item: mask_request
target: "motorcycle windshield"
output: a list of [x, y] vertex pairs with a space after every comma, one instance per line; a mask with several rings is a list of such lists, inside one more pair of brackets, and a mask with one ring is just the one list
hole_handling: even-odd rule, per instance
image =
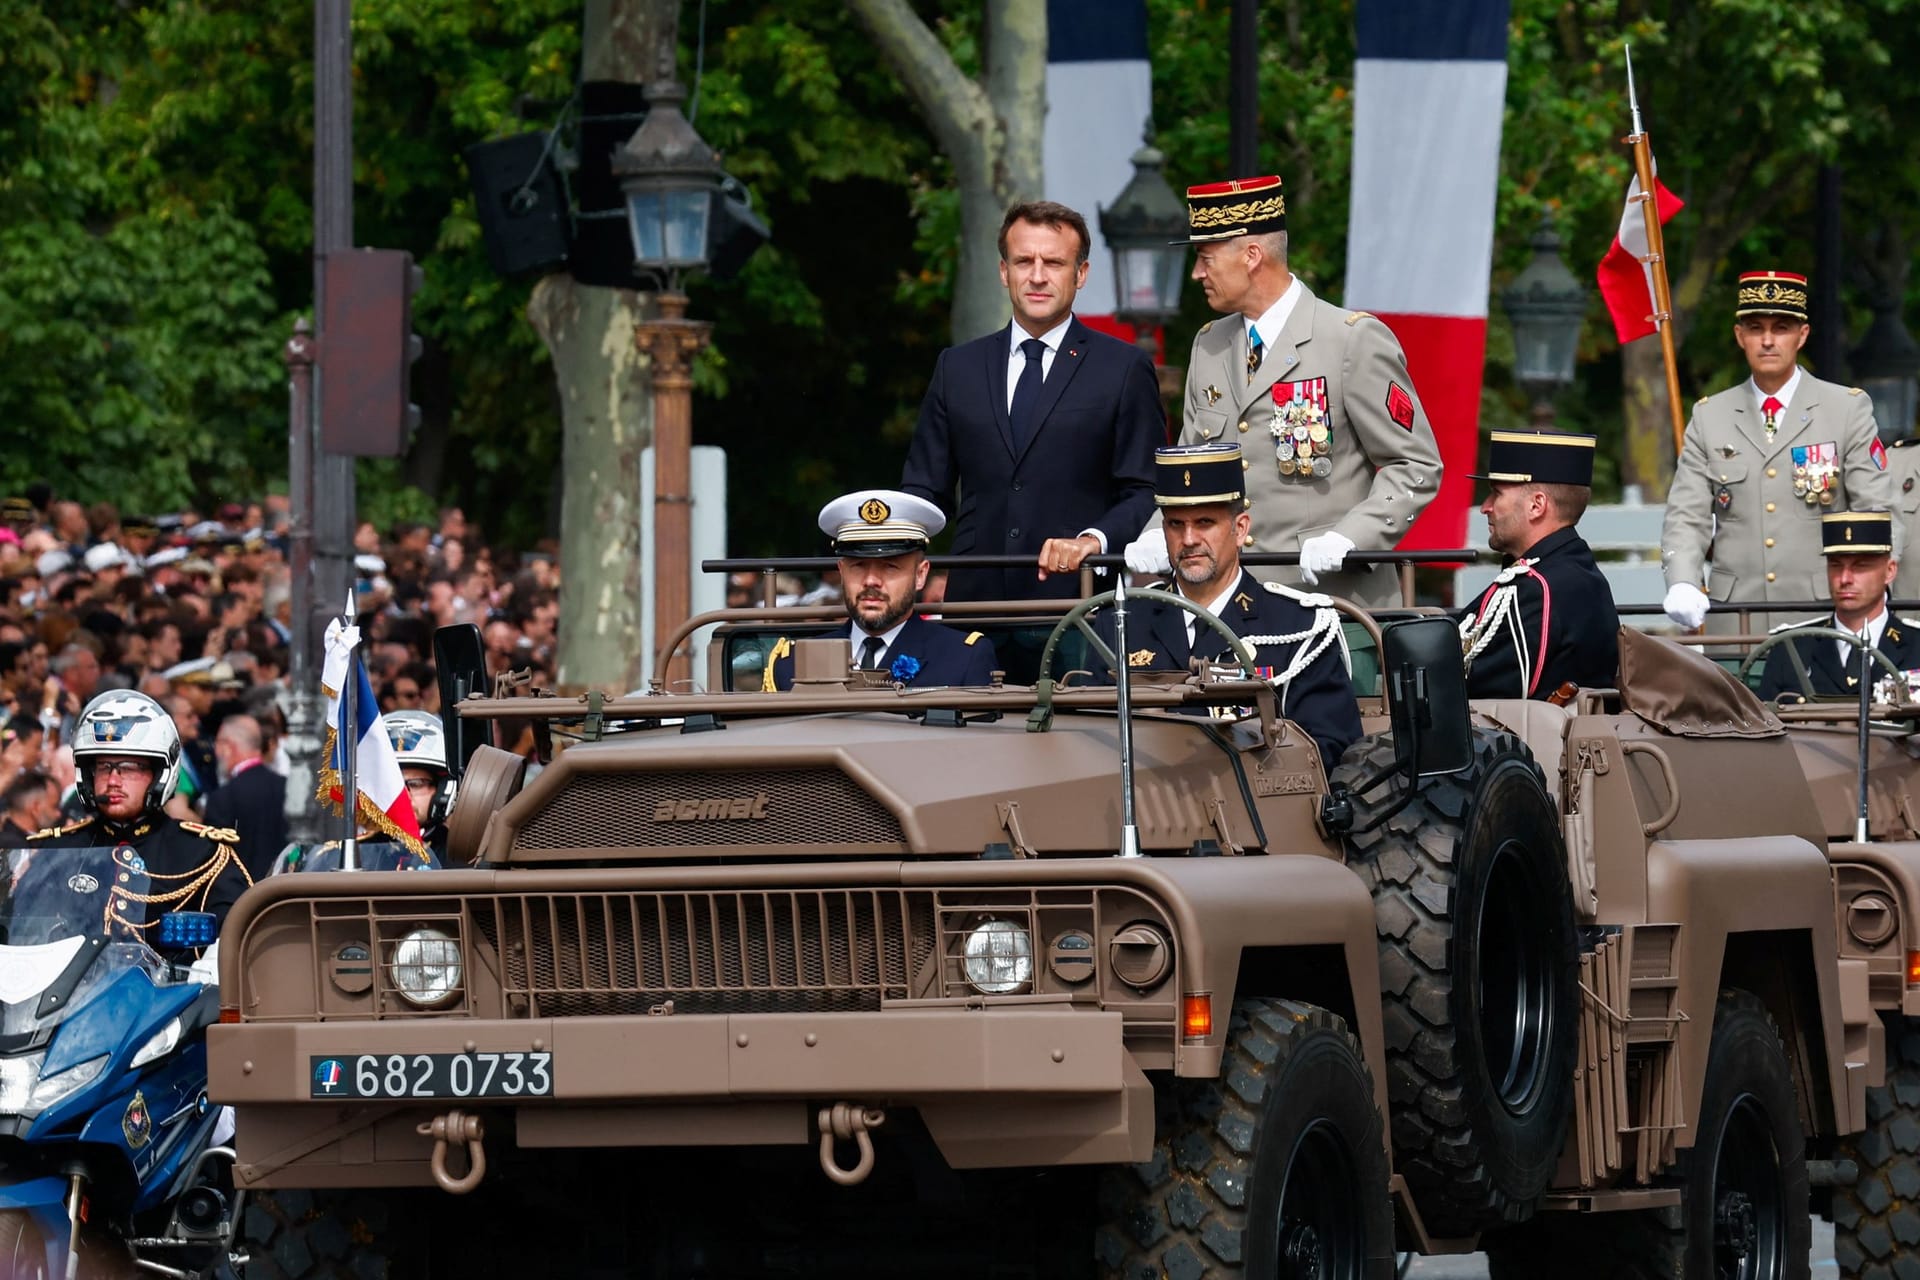
[[[16, 1035], [56, 1024], [87, 1003], [93, 991], [127, 968], [140, 968], [159, 981], [166, 965], [141, 937], [149, 883], [143, 862], [130, 847], [18, 848], [4, 850], [6, 874], [0, 881], [0, 1034]], [[40, 1016], [41, 997], [58, 983], [94, 939], [104, 940], [71, 997], [60, 1001], [56, 1010]]]

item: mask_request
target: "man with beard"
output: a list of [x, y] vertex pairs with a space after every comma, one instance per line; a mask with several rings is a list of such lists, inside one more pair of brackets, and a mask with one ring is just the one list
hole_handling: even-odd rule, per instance
[[[1327, 596], [1307, 594], [1279, 583], [1262, 583], [1243, 570], [1238, 559], [1252, 521], [1245, 505], [1242, 454], [1238, 444], [1203, 444], [1159, 449], [1155, 455], [1156, 502], [1173, 578], [1154, 587], [1171, 590], [1220, 619], [1254, 650], [1255, 672], [1275, 685], [1282, 715], [1309, 734], [1329, 770], [1362, 732], [1338, 616]], [[1188, 611], [1144, 597], [1128, 607], [1128, 652], [1122, 655], [1129, 669], [1186, 670], [1195, 657], [1223, 666], [1237, 664], [1225, 639]], [[1110, 610], [1100, 619], [1099, 628], [1111, 647], [1115, 632]]]
[[172, 719], [150, 696], [117, 689], [96, 696], [79, 715], [72, 744], [79, 796], [89, 815], [76, 822], [39, 831], [28, 840], [35, 857], [47, 857], [50, 850], [127, 844], [141, 857], [150, 880], [144, 921], [151, 927], [163, 913], [176, 910], [212, 912], [222, 923], [228, 909], [250, 882], [236, 849], [238, 838], [234, 832], [176, 820], [164, 812], [163, 805], [176, 780], [180, 765], [180, 740]]
[[[946, 523], [938, 507], [926, 500], [893, 490], [870, 490], [847, 494], [821, 509], [818, 525], [833, 541], [850, 621], [844, 633], [851, 642], [854, 665], [861, 670], [886, 670], [900, 685], [926, 687], [991, 684], [996, 662], [993, 646], [978, 631], [966, 635], [913, 615], [915, 599], [928, 580], [927, 543]], [[792, 644], [785, 636], [776, 643], [763, 672], [762, 691], [788, 690], [792, 681]]]
[[1507, 564], [1473, 605], [1455, 615], [1462, 628], [1470, 697], [1550, 700], [1567, 683], [1579, 688], [1612, 688], [1617, 680], [1619, 623], [1609, 585], [1575, 526], [1590, 499], [1595, 437], [1555, 432], [1495, 431], [1491, 437], [1487, 474], [1474, 477], [1492, 485], [1480, 508], [1488, 523], [1490, 547], [1507, 558]]

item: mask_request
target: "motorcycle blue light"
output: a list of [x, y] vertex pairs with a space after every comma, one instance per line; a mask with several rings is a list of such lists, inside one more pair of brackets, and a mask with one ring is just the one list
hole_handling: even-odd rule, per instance
[[163, 914], [159, 919], [158, 946], [164, 949], [175, 950], [210, 946], [216, 937], [216, 918], [214, 914], [205, 912], [176, 911]]

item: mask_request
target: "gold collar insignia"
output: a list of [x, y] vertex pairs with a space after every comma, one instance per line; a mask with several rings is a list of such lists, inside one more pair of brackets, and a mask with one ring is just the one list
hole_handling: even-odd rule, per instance
[[1238, 594], [1234, 597], [1234, 601], [1243, 611], [1251, 613], [1254, 607], [1251, 597], [1247, 593], [1243, 592]]
[[1204, 395], [1206, 396], [1209, 407], [1216, 403], [1223, 393], [1216, 387], [1209, 385], [1204, 390]]

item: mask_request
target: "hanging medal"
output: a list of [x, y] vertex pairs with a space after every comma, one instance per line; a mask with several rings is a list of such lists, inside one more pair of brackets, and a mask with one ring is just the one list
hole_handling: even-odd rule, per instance
[[1291, 382], [1276, 382], [1271, 389], [1272, 409], [1269, 431], [1274, 440], [1277, 467], [1281, 475], [1325, 478], [1331, 474], [1330, 450], [1332, 438], [1325, 377]]

